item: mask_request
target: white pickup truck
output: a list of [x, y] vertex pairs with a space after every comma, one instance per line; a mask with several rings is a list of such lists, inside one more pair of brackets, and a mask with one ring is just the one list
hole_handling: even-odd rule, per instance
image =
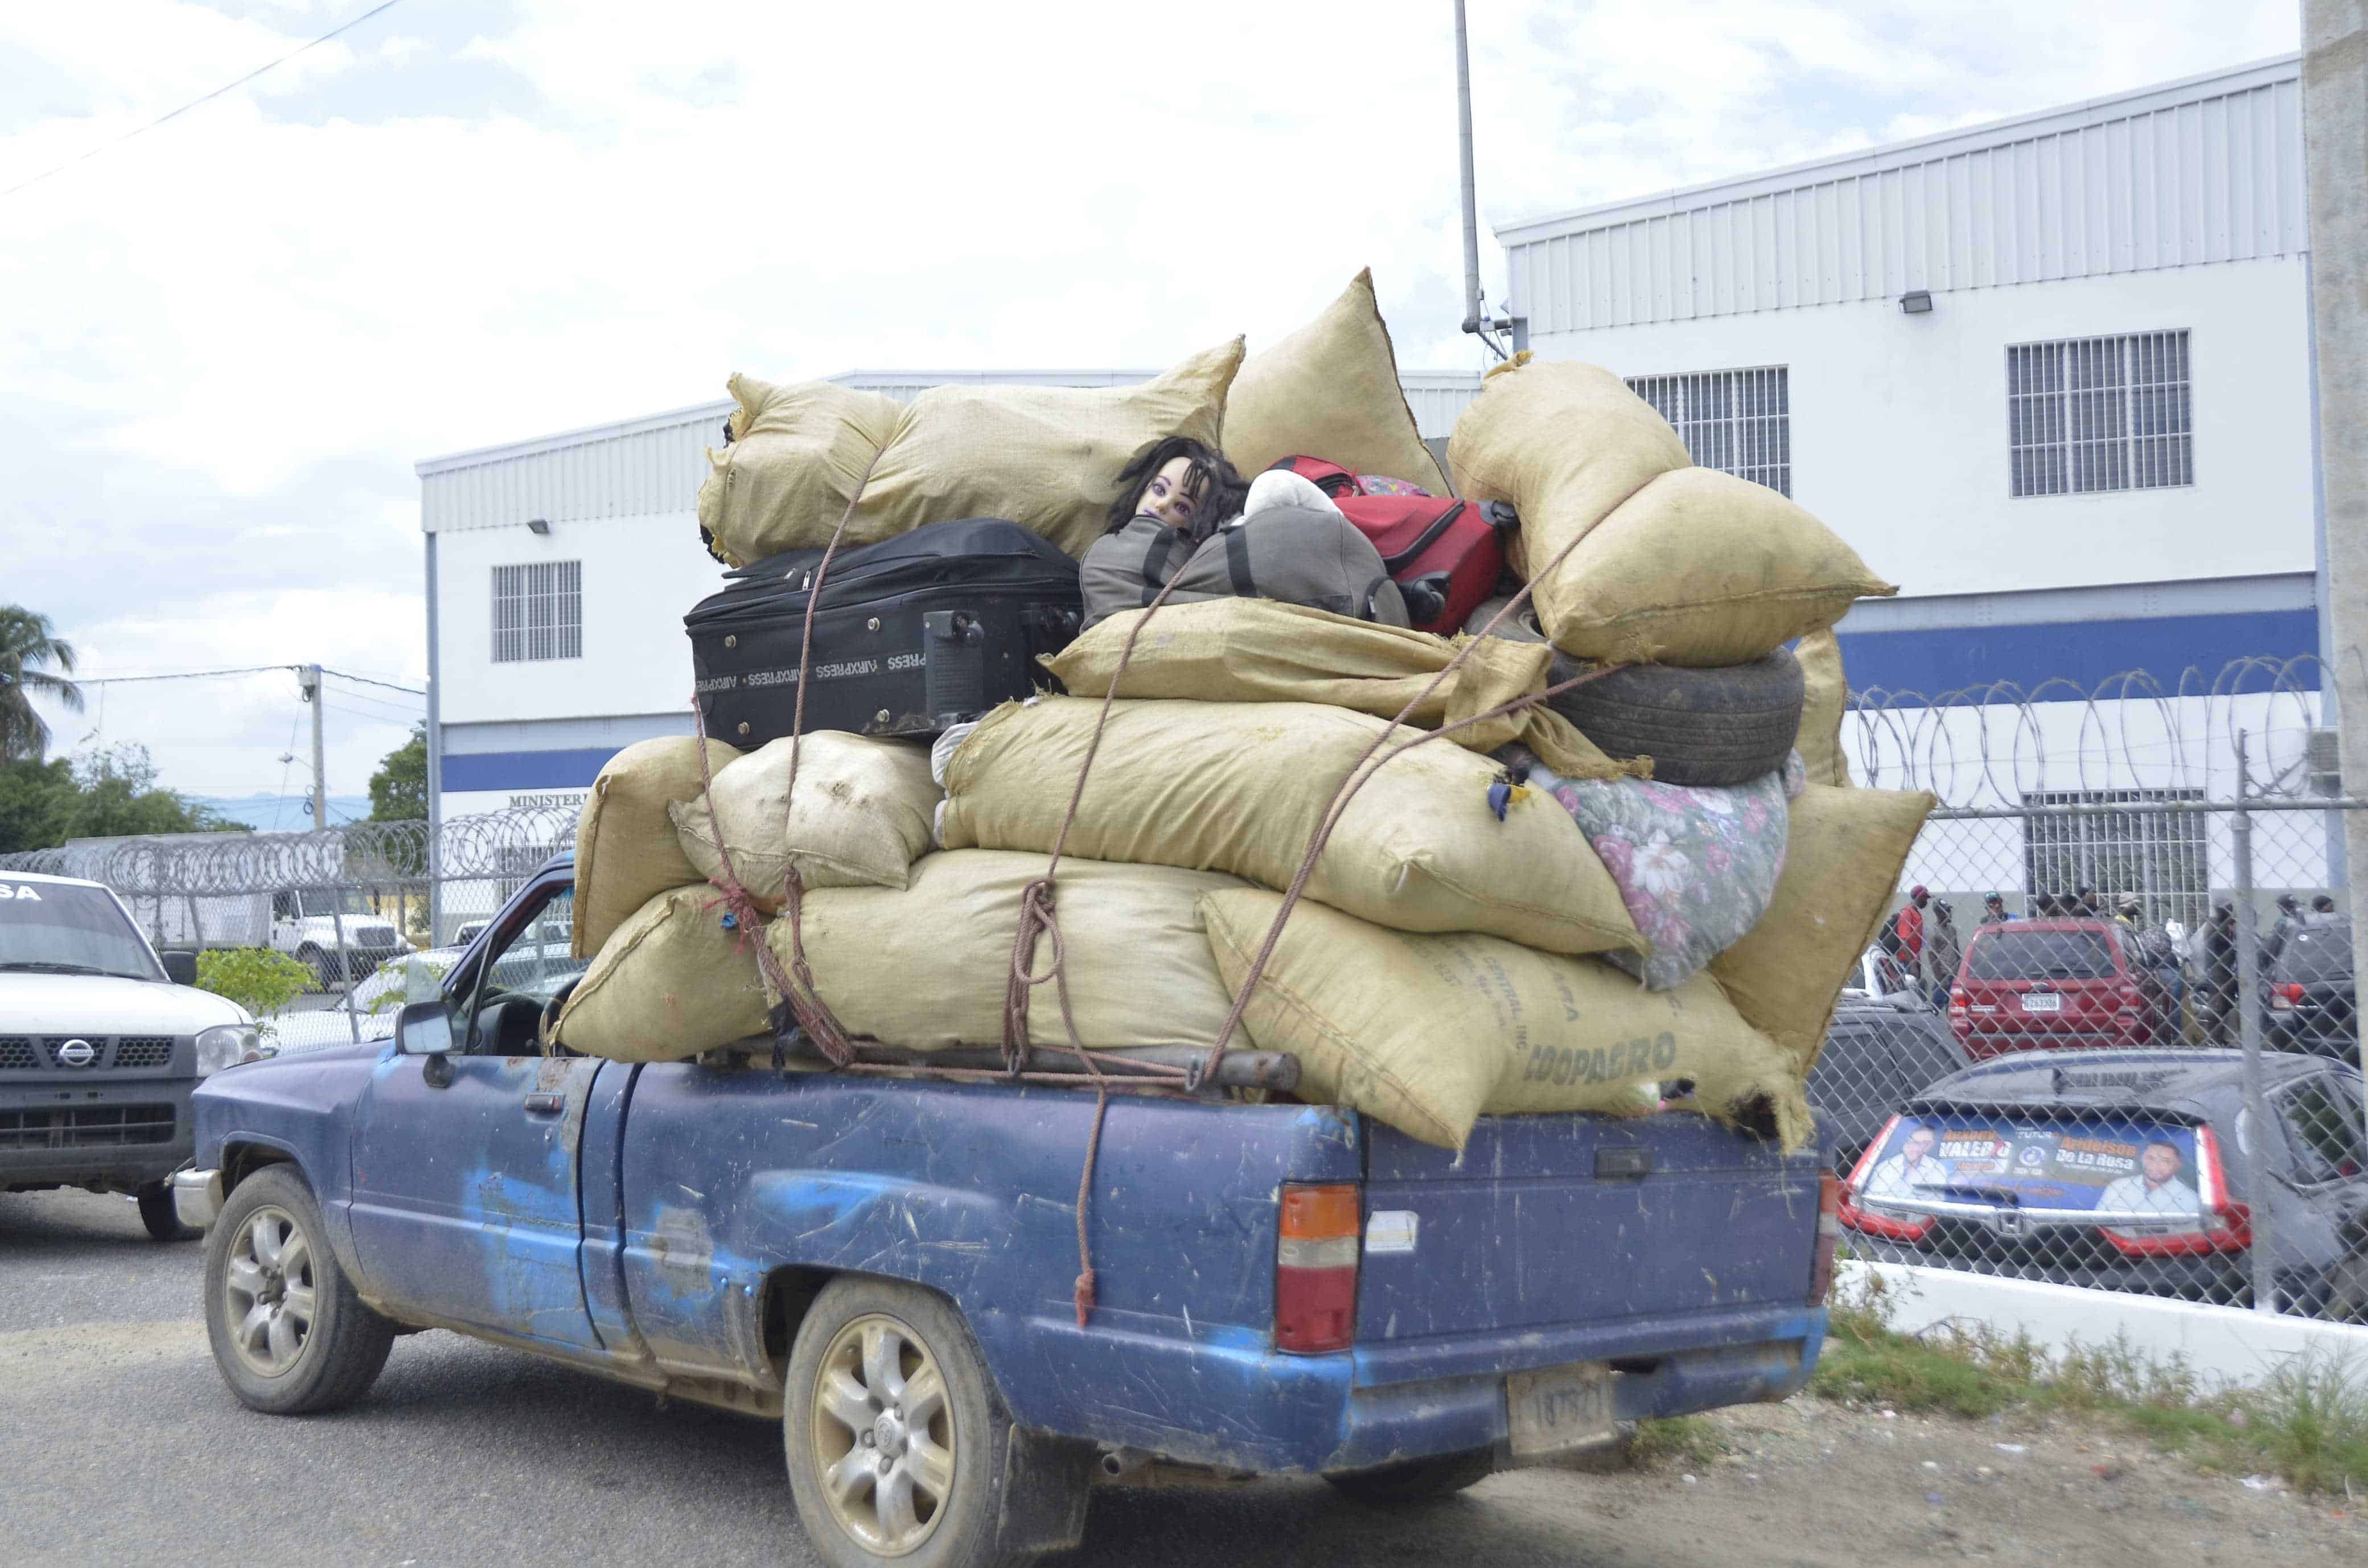
[[255, 1020], [233, 1002], [194, 987], [195, 955], [176, 951], [160, 960], [115, 893], [97, 881], [0, 870], [0, 1190], [25, 1191], [70, 1187], [132, 1195], [150, 1234], [162, 1242], [186, 1238], [168, 1187], [171, 1174], [189, 1161], [194, 1144], [189, 1096], [200, 1080], [255, 1053], [258, 1041]]

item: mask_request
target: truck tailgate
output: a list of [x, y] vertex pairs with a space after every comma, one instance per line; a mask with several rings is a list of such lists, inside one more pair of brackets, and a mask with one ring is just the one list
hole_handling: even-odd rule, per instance
[[1367, 1121], [1367, 1231], [1358, 1302], [1358, 1343], [1365, 1347], [1448, 1336], [1495, 1337], [1577, 1324], [1598, 1330], [1635, 1324], [1640, 1351], [1657, 1335], [1673, 1348], [1691, 1335], [1669, 1332], [1684, 1318], [1730, 1319], [1737, 1310], [1806, 1310], [1820, 1199], [1816, 1152], [1783, 1157], [1772, 1143], [1690, 1115], [1626, 1119], [1570, 1115], [1481, 1119], [1460, 1157]]

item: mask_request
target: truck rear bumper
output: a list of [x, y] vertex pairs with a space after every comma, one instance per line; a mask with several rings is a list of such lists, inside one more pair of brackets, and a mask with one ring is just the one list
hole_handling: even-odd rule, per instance
[[[1497, 1346], [1486, 1370], [1472, 1369], [1468, 1350], [1439, 1355], [1436, 1364], [1465, 1368], [1449, 1375], [1378, 1382], [1360, 1373], [1367, 1350], [1295, 1357], [1273, 1352], [1264, 1335], [1204, 1326], [1190, 1339], [1133, 1330], [1118, 1321], [1136, 1314], [1098, 1312], [1093, 1328], [1080, 1332], [1072, 1320], [981, 1312], [972, 1319], [992, 1365], [1039, 1369], [1038, 1375], [1004, 1377], [1003, 1392], [1018, 1421], [1030, 1427], [1144, 1450], [1167, 1460], [1237, 1471], [1315, 1473], [1365, 1469], [1400, 1460], [1507, 1446], [1506, 1374], [1577, 1360], [1610, 1361], [1617, 1417], [1633, 1420], [1785, 1398], [1807, 1381], [1826, 1334], [1825, 1310], [1804, 1308], [1721, 1312], [1714, 1340], [1681, 1318], [1661, 1326], [1632, 1324], [1616, 1335], [1597, 1329], [1521, 1337], [1521, 1351]], [[1380, 1346], [1385, 1356], [1412, 1346]]]
[[162, 1180], [193, 1157], [194, 1130], [189, 1100], [193, 1081], [165, 1079], [98, 1086], [49, 1082], [0, 1087], [0, 1191], [16, 1187], [92, 1184], [129, 1187]]

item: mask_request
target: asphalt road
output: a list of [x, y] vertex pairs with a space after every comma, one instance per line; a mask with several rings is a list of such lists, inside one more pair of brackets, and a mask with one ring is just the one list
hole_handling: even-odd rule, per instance
[[[666, 1568], [816, 1563], [791, 1506], [776, 1425], [675, 1403], [438, 1332], [402, 1339], [371, 1394], [345, 1413], [299, 1419], [260, 1416], [235, 1403], [216, 1376], [198, 1312], [201, 1244], [148, 1242], [129, 1200], [78, 1193], [0, 1196], [0, 1451], [9, 1461], [0, 1561], [14, 1565], [237, 1565], [302, 1562], [308, 1568], [663, 1564]], [[1493, 1478], [1462, 1498], [1408, 1512], [1376, 1514], [1339, 1500], [1319, 1481], [1267, 1481], [1218, 1490], [1110, 1488], [1098, 1492], [1086, 1546], [1059, 1564], [1174, 1565], [1536, 1563], [1689, 1568], [1732, 1561], [1732, 1545], [1670, 1532], [1644, 1544], [1595, 1506], [1592, 1478], [1535, 1471]]]

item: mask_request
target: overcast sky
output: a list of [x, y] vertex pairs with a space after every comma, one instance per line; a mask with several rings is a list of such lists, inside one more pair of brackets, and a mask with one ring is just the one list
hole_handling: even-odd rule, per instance
[[[1456, 330], [1461, 290], [1451, 0], [1205, 0], [1179, 8], [1085, 4], [648, 4], [646, 0], [405, 0], [333, 43], [0, 201], [0, 597], [50, 614], [94, 676], [307, 661], [416, 687], [426, 673], [416, 460], [717, 398], [734, 368], [783, 381], [856, 368], [1157, 365], [1241, 331], [1255, 348], [1302, 322], [1370, 264], [1406, 367], [1474, 366]], [[1488, 225], [2055, 106], [2294, 49], [2297, 0], [1470, 0], [1484, 273], [1503, 278]], [[79, 0], [0, 6], [0, 190], [79, 155], [368, 10], [376, 0]], [[302, 711], [291, 676], [113, 687], [83, 716], [54, 715], [60, 743], [144, 741], [176, 788], [220, 795], [279, 790]], [[329, 707], [332, 792], [359, 792], [413, 699], [343, 684]]]

